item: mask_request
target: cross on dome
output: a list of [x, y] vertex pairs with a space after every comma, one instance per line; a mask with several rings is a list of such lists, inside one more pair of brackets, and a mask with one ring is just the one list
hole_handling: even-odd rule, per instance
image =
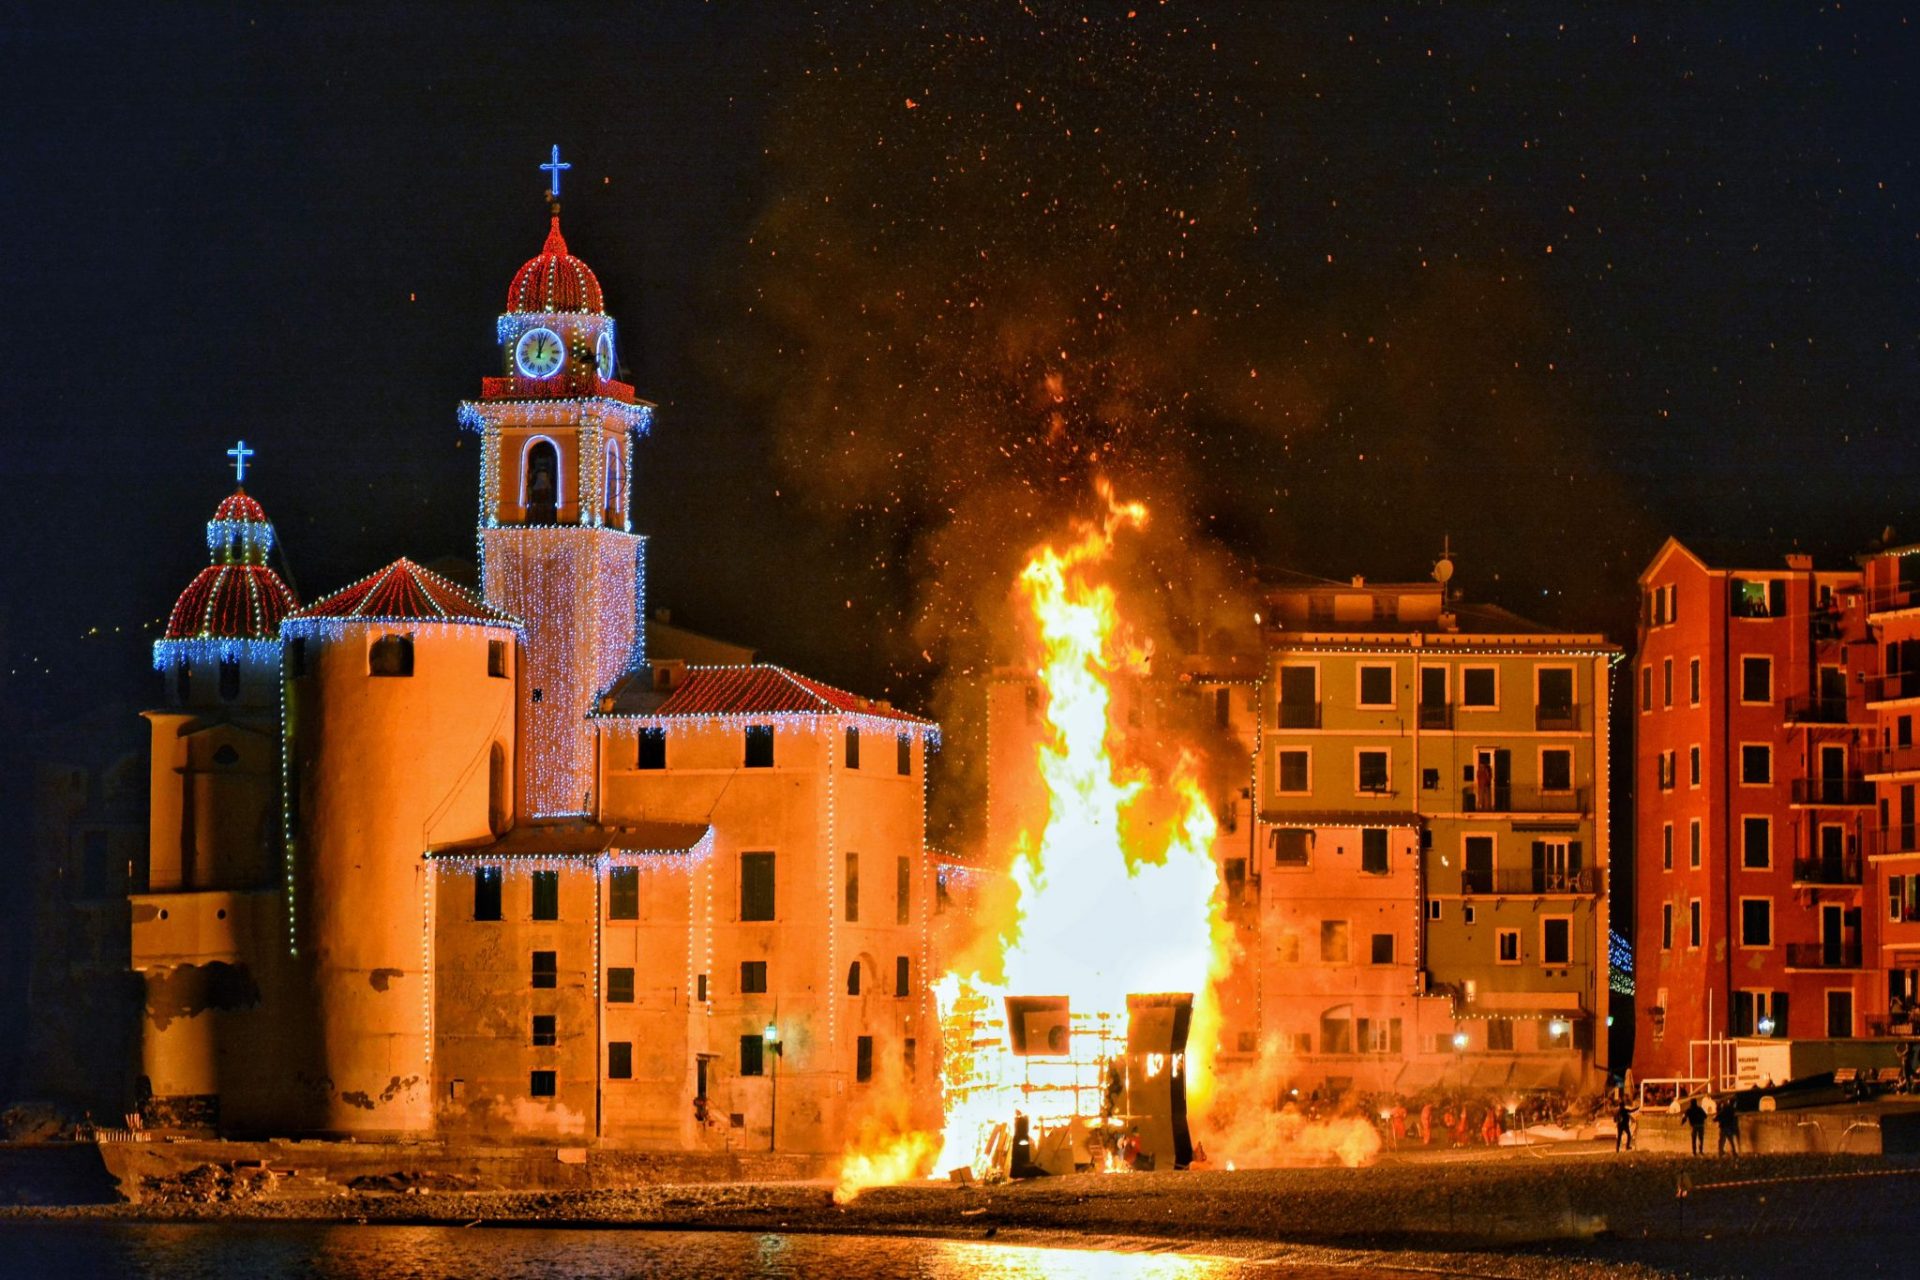
[[560, 158], [560, 149], [556, 143], [552, 148], [550, 162], [540, 165], [540, 170], [550, 173], [550, 198], [557, 201], [560, 195], [561, 172], [574, 167], [568, 162], [562, 162]]
[[235, 447], [226, 451], [227, 455], [234, 460], [230, 465], [235, 469], [237, 483], [244, 483], [244, 474], [248, 461], [256, 452], [242, 439], [237, 442]]

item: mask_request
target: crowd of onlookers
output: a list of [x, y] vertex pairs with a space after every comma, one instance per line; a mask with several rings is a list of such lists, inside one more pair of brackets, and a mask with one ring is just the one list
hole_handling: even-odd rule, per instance
[[1334, 1099], [1317, 1092], [1295, 1101], [1308, 1120], [1356, 1114], [1370, 1116], [1380, 1131], [1384, 1150], [1409, 1150], [1501, 1145], [1504, 1135], [1543, 1125], [1573, 1128], [1593, 1120], [1598, 1110], [1593, 1098], [1574, 1099], [1559, 1090], [1507, 1093], [1494, 1090], [1428, 1090], [1408, 1097], [1395, 1093], [1351, 1094]]

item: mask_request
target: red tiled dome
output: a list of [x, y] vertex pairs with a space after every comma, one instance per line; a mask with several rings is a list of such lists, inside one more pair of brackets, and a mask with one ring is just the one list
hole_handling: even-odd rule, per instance
[[203, 569], [178, 598], [164, 632], [164, 640], [215, 639], [277, 640], [280, 621], [298, 606], [294, 596], [272, 569], [260, 564], [214, 564]]
[[518, 620], [493, 608], [461, 586], [403, 557], [385, 568], [299, 611], [299, 617], [374, 620], [416, 620], [424, 622], [454, 622], [517, 626]]
[[541, 253], [524, 264], [515, 275], [509, 289], [506, 309], [510, 313], [586, 312], [603, 314], [603, 296], [597, 277], [584, 262], [569, 253], [560, 229], [559, 218], [556, 213], [552, 218], [550, 231]]
[[214, 514], [214, 520], [266, 522], [267, 517], [262, 506], [242, 489], [237, 490], [221, 501]]

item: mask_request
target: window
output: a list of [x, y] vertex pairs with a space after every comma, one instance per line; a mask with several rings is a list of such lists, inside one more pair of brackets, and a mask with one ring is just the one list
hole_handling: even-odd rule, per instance
[[526, 510], [526, 520], [536, 524], [551, 524], [556, 522], [561, 493], [559, 457], [556, 445], [545, 437], [534, 437], [525, 447], [522, 458], [520, 493], [521, 504]]
[[1572, 719], [1574, 706], [1574, 672], [1568, 667], [1545, 667], [1537, 671], [1537, 705], [1542, 727], [1564, 723]]
[[1351, 1006], [1342, 1005], [1327, 1011], [1320, 1020], [1321, 1051], [1325, 1054], [1347, 1054], [1352, 1052], [1352, 1031]]
[[1393, 707], [1395, 702], [1394, 669], [1389, 665], [1363, 665], [1358, 668], [1359, 680], [1359, 693], [1358, 704], [1362, 707]]
[[705, 972], [696, 975], [696, 992], [695, 997], [696, 1001], [703, 1003], [707, 1002], [709, 998], [709, 975]]
[[1772, 702], [1772, 665], [1770, 656], [1744, 656], [1741, 660], [1741, 701], [1746, 704], [1766, 704]]
[[1278, 789], [1281, 793], [1296, 794], [1310, 793], [1309, 751], [1305, 749], [1284, 749], [1279, 752], [1279, 766]]
[[1698, 706], [1701, 701], [1701, 660], [1696, 657], [1689, 660], [1689, 701], [1691, 706]]
[[1427, 918], [1431, 921], [1438, 921], [1442, 919], [1442, 900], [1435, 898], [1430, 898], [1427, 902]]
[[1319, 719], [1317, 684], [1317, 668], [1306, 666], [1283, 666], [1280, 671], [1280, 690], [1278, 711], [1279, 727], [1283, 729], [1296, 728], [1312, 729], [1318, 727]]
[[1701, 749], [1698, 745], [1694, 745], [1689, 748], [1689, 784], [1691, 788], [1698, 788], [1702, 782], [1702, 760]]
[[1274, 854], [1275, 866], [1306, 866], [1309, 862], [1311, 832], [1303, 828], [1273, 828], [1270, 833], [1269, 842]]
[[1703, 829], [1701, 820], [1696, 818], [1689, 821], [1689, 868], [1697, 869], [1701, 867], [1703, 854]]
[[1741, 785], [1769, 785], [1771, 781], [1771, 746], [1766, 744], [1741, 744]]
[[506, 640], [488, 640], [487, 673], [490, 678], [505, 678], [509, 676]]
[[1320, 937], [1320, 952], [1322, 963], [1343, 964], [1351, 962], [1349, 922], [1342, 920], [1326, 920], [1321, 922]]
[[1377, 933], [1370, 936], [1370, 963], [1377, 965], [1390, 965], [1394, 964], [1395, 936], [1391, 933]]
[[1730, 580], [1730, 613], [1737, 618], [1764, 618], [1781, 616], [1784, 612], [1785, 580], [1756, 580], [1735, 578]]
[[1486, 1048], [1490, 1051], [1512, 1051], [1514, 1047], [1513, 1038], [1513, 1025], [1511, 1021], [1502, 1019], [1491, 1019], [1486, 1022]]
[[772, 921], [775, 917], [775, 899], [774, 854], [769, 852], [757, 852], [741, 854], [741, 884], [740, 917], [742, 921]]
[[637, 867], [615, 867], [609, 871], [608, 905], [608, 919], [613, 920], [637, 920], [639, 916], [639, 876]]
[[849, 769], [858, 769], [860, 762], [860, 736], [858, 728], [850, 726], [845, 730], [844, 747], [844, 759], [845, 767]]
[[913, 1076], [916, 1068], [917, 1048], [917, 1042], [915, 1038], [909, 1037], [904, 1039], [902, 1057], [904, 1070], [909, 1077]]
[[904, 955], [896, 956], [894, 993], [897, 998], [905, 998], [911, 994], [911, 971], [910, 958]]
[[1361, 750], [1356, 753], [1357, 767], [1357, 790], [1363, 793], [1386, 794], [1389, 789], [1388, 764], [1388, 752], [1381, 750]]
[[1670, 657], [1662, 660], [1662, 687], [1663, 693], [1662, 702], [1663, 708], [1671, 708], [1673, 704], [1673, 662]]
[[1516, 928], [1501, 928], [1496, 930], [1496, 962], [1502, 964], [1517, 964], [1521, 963], [1520, 930]]
[[912, 860], [906, 856], [899, 856], [896, 860], [896, 924], [910, 924], [911, 911]]
[[757, 1077], [764, 1074], [764, 1044], [760, 1033], [740, 1035], [740, 1057], [739, 1074], [744, 1077]]
[[1476, 921], [1476, 908], [1474, 903], [1462, 903], [1462, 920], [1465, 925], [1472, 926]]
[[744, 735], [744, 768], [771, 768], [774, 764], [774, 731], [770, 725], [754, 725], [746, 728]]
[[502, 868], [495, 866], [485, 866], [474, 869], [474, 895], [473, 918], [477, 921], [498, 921], [502, 919]]
[[1462, 892], [1468, 894], [1493, 892], [1493, 881], [1494, 837], [1487, 835], [1468, 835], [1463, 838]]
[[1231, 690], [1223, 687], [1215, 690], [1214, 699], [1215, 725], [1220, 728], [1230, 728], [1232, 723], [1231, 706]]
[[1766, 948], [1772, 945], [1771, 931], [1772, 903], [1771, 898], [1742, 898], [1740, 905], [1741, 933], [1740, 946], [1750, 948]]
[[301, 678], [307, 674], [307, 658], [306, 639], [297, 637], [287, 641], [285, 649], [288, 674], [290, 678]]
[[1389, 830], [1385, 828], [1366, 828], [1362, 830], [1362, 852], [1361, 869], [1364, 873], [1385, 875], [1389, 872], [1388, 849]]
[[1673, 945], [1674, 919], [1673, 903], [1667, 903], [1662, 905], [1662, 931], [1661, 950], [1671, 950]]
[[912, 735], [905, 733], [901, 733], [896, 736], [896, 771], [898, 776], [910, 776], [912, 769]]
[[1540, 782], [1542, 791], [1563, 793], [1572, 791], [1572, 752], [1566, 749], [1554, 748], [1541, 751]]
[[218, 666], [218, 695], [224, 700], [232, 700], [238, 698], [240, 691], [240, 663], [236, 660], [221, 660]]
[[608, 1003], [617, 1003], [628, 1004], [633, 1003], [635, 991], [635, 970], [631, 967], [609, 967], [607, 971], [606, 999]]
[[536, 1047], [551, 1047], [557, 1045], [557, 1015], [547, 1014], [535, 1014], [532, 1018], [531, 1044]]
[[368, 650], [369, 675], [379, 677], [404, 677], [413, 675], [413, 644], [411, 636], [405, 635], [387, 634], [374, 641]]
[[1689, 949], [1697, 949], [1701, 946], [1702, 938], [1702, 904], [1700, 898], [1689, 899]]
[[1462, 670], [1461, 687], [1461, 706], [1468, 708], [1480, 708], [1489, 709], [1497, 707], [1497, 671], [1490, 667], [1467, 667]]
[[1643, 713], [1652, 711], [1652, 666], [1643, 666], [1640, 673], [1640, 709]]
[[874, 1038], [868, 1035], [856, 1037], [856, 1082], [865, 1083], [871, 1081], [873, 1073], [873, 1052]]
[[1674, 838], [1673, 826], [1671, 822], [1662, 824], [1662, 869], [1668, 871], [1673, 870]]
[[862, 993], [862, 964], [857, 958], [849, 967], [847, 978], [847, 995], [856, 997]]
[[1541, 922], [1541, 937], [1542, 965], [1547, 966], [1562, 967], [1570, 964], [1571, 948], [1571, 917], [1546, 917]]
[[553, 951], [533, 951], [531, 958], [531, 986], [535, 989], [552, 989], [557, 987], [557, 953]]
[[1360, 1052], [1372, 1054], [1398, 1054], [1402, 1052], [1402, 1022], [1401, 1018], [1379, 1019], [1360, 1018], [1356, 1020], [1358, 1041]]
[[538, 921], [557, 920], [559, 916], [558, 905], [559, 874], [557, 870], [536, 870], [531, 875], [531, 919]]
[[632, 1043], [624, 1041], [614, 1041], [608, 1043], [608, 1062], [607, 1077], [613, 1080], [630, 1080], [633, 1074]]
[[1742, 865], [1744, 869], [1761, 870], [1769, 868], [1771, 864], [1770, 818], [1766, 816], [1747, 815], [1742, 818]]
[[1666, 750], [1659, 753], [1656, 760], [1658, 774], [1657, 783], [1660, 790], [1671, 790], [1675, 785], [1675, 753], [1671, 750]]
[[845, 857], [844, 913], [846, 922], [859, 922], [859, 854], [850, 851]]
[[740, 993], [745, 994], [763, 994], [767, 992], [767, 962], [763, 960], [740, 962]]
[[557, 1073], [552, 1070], [535, 1070], [530, 1073], [529, 1093], [533, 1098], [549, 1098], [557, 1096]]
[[667, 733], [663, 727], [641, 728], [638, 739], [637, 768], [643, 770], [664, 770], [666, 766]]

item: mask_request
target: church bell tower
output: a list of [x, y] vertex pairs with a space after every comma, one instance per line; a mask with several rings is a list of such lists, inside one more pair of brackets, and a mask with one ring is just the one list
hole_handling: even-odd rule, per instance
[[481, 436], [479, 538], [486, 603], [524, 621], [526, 665], [520, 685], [519, 819], [583, 816], [593, 809], [593, 737], [586, 717], [600, 694], [642, 660], [645, 538], [631, 532], [632, 448], [648, 429], [653, 407], [617, 378], [618, 337], [593, 271], [570, 252], [561, 232], [559, 192], [562, 163], [557, 146], [548, 165], [550, 227], [543, 248], [514, 275], [496, 332], [501, 354], [500, 374], [483, 379], [480, 398], [460, 405], [460, 424]]

